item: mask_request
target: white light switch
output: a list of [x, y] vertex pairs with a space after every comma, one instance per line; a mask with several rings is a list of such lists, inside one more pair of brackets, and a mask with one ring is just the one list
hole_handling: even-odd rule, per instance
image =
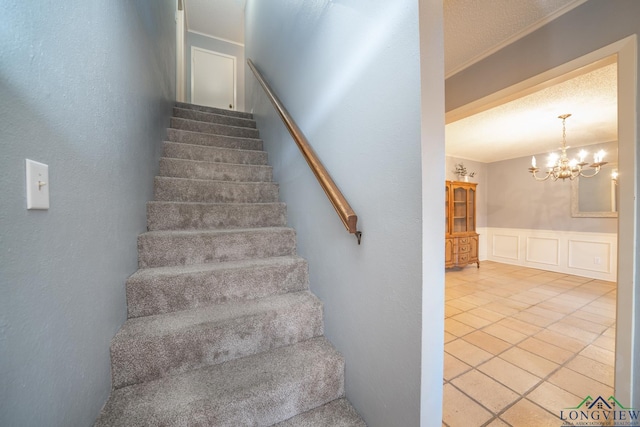
[[48, 165], [26, 159], [26, 177], [27, 199], [27, 209], [49, 209], [49, 188]]

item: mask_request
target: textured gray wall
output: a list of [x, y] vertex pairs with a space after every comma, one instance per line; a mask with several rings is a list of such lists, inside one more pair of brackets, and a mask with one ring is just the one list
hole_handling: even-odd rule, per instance
[[[151, 1], [105, 0], [4, 2], [0, 20], [0, 252], [0, 426], [91, 426], [110, 391], [109, 342], [126, 317], [124, 281], [137, 267], [136, 234], [145, 230], [145, 201], [151, 198], [159, 151], [175, 90], [175, 41], [174, 0]], [[51, 208], [47, 211], [27, 211], [25, 193], [25, 157], [49, 165]]]
[[[542, 182], [535, 181], [527, 170], [531, 165], [531, 156], [487, 164], [487, 186], [489, 190], [487, 201], [487, 226], [495, 227], [584, 232], [617, 233], [618, 222], [616, 218], [572, 218], [571, 213], [571, 184], [570, 180], [553, 182], [549, 180]], [[617, 143], [607, 143], [584, 147], [591, 154], [603, 148], [607, 153], [606, 160], [617, 162]], [[548, 153], [540, 153], [535, 155], [542, 170]], [[570, 158], [575, 156], [575, 150], [571, 150], [567, 153]]]
[[[520, 82], [630, 36], [640, 34], [640, 2], [636, 0], [620, 0], [612, 1], [591, 0], [574, 9], [534, 32], [448, 79], [445, 83], [446, 93], [446, 112]], [[636, 288], [640, 277], [639, 269], [635, 268], [636, 260], [619, 259], [619, 266], [627, 271], [633, 270], [631, 280], [624, 282], [625, 289]], [[621, 192], [621, 199], [635, 197], [635, 191], [640, 183], [637, 168], [640, 151], [635, 149], [635, 167], [633, 171], [629, 171], [636, 181], [633, 185], [628, 185], [630, 193]], [[628, 371], [631, 364], [636, 369], [640, 369], [640, 352], [635, 351], [636, 359], [633, 363], [625, 360], [621, 369]], [[628, 298], [634, 298], [635, 314], [640, 306], [640, 293], [627, 292]], [[629, 406], [640, 406], [640, 392], [635, 392]], [[640, 375], [635, 375], [632, 380], [634, 390], [640, 390]], [[640, 208], [638, 198], [625, 204], [629, 206], [633, 204], [636, 213]], [[640, 342], [640, 329], [636, 328], [634, 332], [634, 342]], [[639, 116], [640, 112], [636, 112], [636, 135], [638, 134]], [[640, 99], [640, 85], [636, 84], [636, 99]], [[640, 228], [640, 218], [635, 217], [635, 229]], [[621, 151], [621, 163], [628, 160]], [[625, 310], [623, 317], [631, 316]], [[636, 247], [638, 247], [637, 237], [634, 237]], [[625, 188], [621, 182], [621, 191]], [[620, 235], [620, 239], [629, 237]], [[493, 213], [489, 210], [489, 217]]]
[[191, 102], [191, 48], [196, 47], [236, 57], [236, 76], [237, 80], [236, 87], [237, 94], [236, 109], [239, 111], [245, 111], [245, 62], [244, 46], [242, 46], [194, 33], [186, 32], [185, 45], [185, 66], [186, 96], [187, 102]]
[[[252, 76], [247, 77], [247, 106], [256, 116], [281, 192], [281, 199], [287, 203], [289, 224], [296, 228], [299, 253], [310, 261], [311, 288], [325, 303], [326, 334], [346, 358], [346, 394], [371, 427], [420, 425], [422, 257], [422, 211], [418, 2], [414, 0], [327, 2], [248, 0], [246, 20], [246, 54], [259, 67], [309, 140], [360, 218], [358, 223], [364, 234], [361, 246], [347, 233], [292, 140]], [[434, 350], [435, 390], [423, 398], [440, 408], [442, 348]], [[435, 192], [441, 196], [443, 155], [431, 157], [438, 165]], [[438, 209], [438, 236], [444, 232], [443, 213]], [[441, 239], [428, 249], [441, 256]], [[442, 268], [430, 278], [437, 296], [438, 277]], [[443, 141], [433, 138], [434, 154]], [[440, 314], [436, 309], [434, 324], [438, 325]], [[431, 422], [440, 423], [437, 412]]]

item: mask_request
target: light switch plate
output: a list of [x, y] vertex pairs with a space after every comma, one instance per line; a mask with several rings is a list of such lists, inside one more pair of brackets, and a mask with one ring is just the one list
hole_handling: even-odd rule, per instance
[[26, 175], [27, 209], [49, 209], [49, 188], [48, 165], [43, 164], [26, 158]]

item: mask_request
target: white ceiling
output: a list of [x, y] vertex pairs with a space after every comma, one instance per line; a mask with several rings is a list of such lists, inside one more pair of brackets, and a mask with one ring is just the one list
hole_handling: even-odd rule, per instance
[[[573, 147], [617, 140], [616, 70], [613, 64], [537, 92], [509, 102], [481, 113], [449, 123], [446, 127], [446, 149], [447, 155], [485, 162], [490, 162], [540, 153], [556, 149], [560, 145], [562, 133], [560, 114], [571, 113], [572, 117], [567, 120], [567, 143]], [[451, 76], [585, 2], [587, 0], [444, 0], [445, 76]], [[246, 0], [185, 0], [187, 29], [238, 44], [244, 45], [244, 11]]]
[[474, 115], [448, 124], [446, 128], [446, 151], [448, 155], [487, 163], [502, 160], [554, 151], [560, 147], [562, 140], [562, 121], [557, 117], [562, 114], [573, 114], [566, 121], [566, 139], [568, 147], [575, 147], [606, 142], [617, 141], [617, 64], [613, 56], [607, 65], [529, 94]]

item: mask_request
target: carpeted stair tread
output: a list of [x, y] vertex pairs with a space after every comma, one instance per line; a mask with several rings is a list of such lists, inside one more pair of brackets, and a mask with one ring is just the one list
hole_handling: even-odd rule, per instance
[[237, 117], [209, 112], [207, 112], [191, 109], [186, 109], [175, 107], [173, 110], [173, 117], [219, 124], [241, 127], [256, 128], [256, 124], [255, 120], [251, 119]]
[[259, 133], [257, 129], [244, 127], [233, 126], [204, 122], [173, 117], [170, 120], [170, 126], [174, 129], [186, 130], [195, 132], [237, 137], [248, 138], [259, 138]]
[[325, 338], [321, 337], [262, 353], [178, 375], [114, 390], [96, 423], [96, 427], [113, 426], [209, 426], [226, 427], [249, 426], [269, 426], [339, 398], [344, 395], [344, 362], [342, 357]]
[[248, 182], [272, 182], [272, 167], [265, 165], [243, 165], [214, 162], [210, 162], [198, 160], [190, 160], [167, 158], [160, 158], [160, 165], [159, 176], [225, 181]]
[[209, 203], [269, 203], [278, 201], [279, 188], [278, 184], [271, 182], [244, 182], [222, 181], [166, 177], [155, 177], [154, 182], [154, 197], [156, 201], [196, 202]]
[[189, 144], [234, 149], [255, 150], [259, 151], [263, 149], [263, 141], [255, 137], [240, 137], [207, 133], [181, 129], [169, 128], [167, 131], [167, 139], [172, 142], [188, 143]]
[[147, 226], [149, 231], [160, 230], [181, 230], [239, 228], [275, 227], [286, 226], [286, 205], [280, 202], [266, 203], [208, 203], [186, 202], [154, 201], [147, 203]]
[[235, 110], [223, 109], [214, 107], [204, 106], [193, 104], [180, 102], [175, 103], [176, 108], [189, 109], [217, 114], [250, 119], [253, 119], [253, 114], [245, 112]]
[[283, 227], [266, 227], [262, 228], [219, 230], [186, 230], [152, 231], [138, 235], [138, 248], [139, 268], [197, 264], [238, 260], [253, 258], [264, 258], [293, 255], [296, 250], [296, 238], [294, 229]]
[[230, 148], [222, 148], [166, 141], [163, 144], [163, 157], [213, 162], [217, 162], [235, 164], [242, 164], [267, 165], [267, 153], [263, 151], [251, 150], [245, 150]]
[[290, 256], [243, 260], [217, 263], [140, 269], [127, 280], [126, 287], [128, 311], [128, 318], [154, 315], [236, 301], [248, 300], [309, 289], [308, 268], [306, 260], [295, 255]]
[[320, 407], [316, 408], [294, 417], [288, 420], [274, 425], [273, 427], [366, 427], [366, 425], [345, 397], [328, 403]]
[[309, 291], [301, 291], [250, 300], [233, 302], [213, 306], [127, 320], [113, 340], [111, 346], [112, 373], [113, 387], [118, 388], [192, 370], [238, 358], [245, 357], [323, 335], [322, 314], [322, 303]]
[[296, 233], [286, 226], [286, 205], [279, 202], [279, 189], [268, 161], [252, 114], [176, 102], [154, 185], [154, 201], [147, 202], [147, 232], [138, 236], [138, 270], [126, 282], [128, 318], [111, 342], [112, 392], [95, 426], [202, 426], [361, 427], [366, 426], [344, 397], [344, 359], [323, 336], [323, 310], [321, 301], [309, 291], [308, 262], [296, 255]]

